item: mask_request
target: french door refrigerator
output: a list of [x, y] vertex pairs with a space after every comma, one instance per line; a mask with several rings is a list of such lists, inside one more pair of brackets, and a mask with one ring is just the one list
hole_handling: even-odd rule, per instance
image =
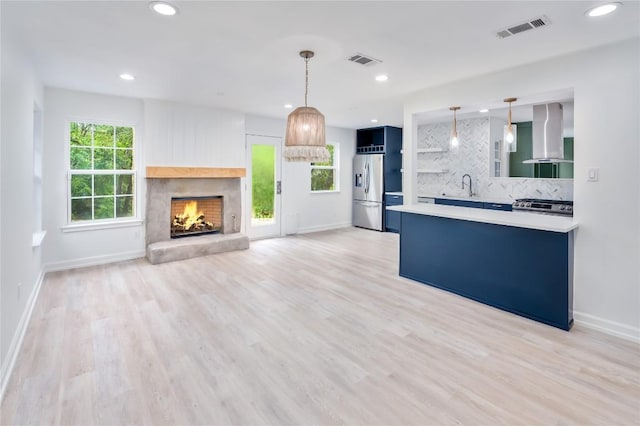
[[359, 227], [382, 231], [383, 229], [383, 219], [384, 205], [383, 201], [384, 191], [384, 171], [383, 166], [384, 158], [384, 154], [359, 154], [354, 157], [353, 164], [354, 181], [353, 196], [353, 225]]

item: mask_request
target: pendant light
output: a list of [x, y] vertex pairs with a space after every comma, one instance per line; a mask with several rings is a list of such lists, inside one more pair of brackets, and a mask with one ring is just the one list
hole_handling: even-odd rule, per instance
[[459, 141], [457, 129], [456, 112], [461, 107], [457, 106], [453, 106], [449, 108], [453, 113], [453, 122], [451, 135], [450, 142], [450, 151], [453, 152], [458, 152], [459, 145]]
[[507, 98], [503, 101], [509, 103], [508, 120], [508, 124], [504, 126], [504, 138], [505, 152], [517, 152], [517, 125], [512, 124], [512, 120], [511, 103], [517, 101], [517, 98]]
[[330, 160], [330, 154], [326, 148], [325, 127], [325, 120], [324, 115], [315, 108], [307, 106], [308, 86], [308, 65], [309, 61], [314, 55], [314, 51], [304, 50], [299, 53], [305, 61], [305, 106], [296, 108], [288, 117], [285, 141], [284, 157], [288, 161], [311, 162], [326, 162]]

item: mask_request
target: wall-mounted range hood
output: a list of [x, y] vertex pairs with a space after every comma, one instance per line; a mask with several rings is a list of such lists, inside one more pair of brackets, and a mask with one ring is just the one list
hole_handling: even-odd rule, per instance
[[564, 159], [563, 118], [563, 111], [561, 103], [549, 103], [551, 104], [533, 105], [533, 125], [532, 129], [533, 145], [532, 159], [523, 161], [524, 164], [537, 163], [569, 163], [574, 161]]

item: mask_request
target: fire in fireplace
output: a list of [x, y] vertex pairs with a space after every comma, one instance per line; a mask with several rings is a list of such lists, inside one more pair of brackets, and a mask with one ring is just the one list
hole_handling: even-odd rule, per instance
[[171, 198], [171, 211], [170, 234], [171, 238], [176, 238], [214, 233], [219, 233], [222, 228], [222, 196], [211, 196], [207, 197]]

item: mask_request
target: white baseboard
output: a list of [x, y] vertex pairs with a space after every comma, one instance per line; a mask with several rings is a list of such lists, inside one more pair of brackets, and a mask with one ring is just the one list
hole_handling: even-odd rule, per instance
[[574, 323], [580, 326], [587, 328], [592, 329], [638, 343], [640, 343], [640, 328], [631, 326], [584, 313], [573, 311]]
[[7, 353], [0, 371], [0, 404], [2, 401], [10, 379], [28, 327], [41, 287], [45, 274], [45, 269], [41, 268], [38, 278], [30, 295], [16, 329]]
[[344, 228], [352, 226], [351, 222], [344, 222], [342, 223], [331, 224], [325, 225], [321, 225], [298, 229], [297, 234], [304, 234], [308, 233], [325, 231]]
[[45, 266], [45, 272], [74, 269], [78, 268], [98, 265], [141, 258], [146, 256], [146, 251], [142, 250], [136, 250], [122, 253], [84, 258], [58, 262], [48, 263]]

